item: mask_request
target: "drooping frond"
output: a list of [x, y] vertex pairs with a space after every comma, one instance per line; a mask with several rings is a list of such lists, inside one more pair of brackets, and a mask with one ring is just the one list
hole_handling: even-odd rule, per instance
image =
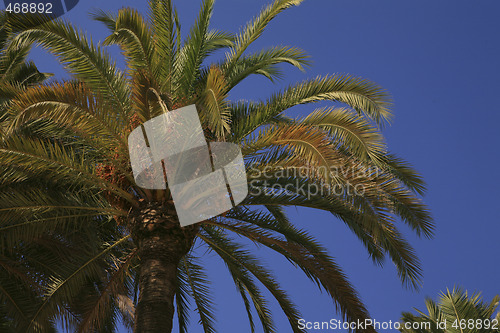
[[110, 181], [98, 176], [96, 171], [96, 166], [84, 163], [84, 157], [71, 149], [46, 140], [26, 139], [21, 140], [15, 137], [11, 137], [0, 146], [0, 166], [4, 172], [0, 178], [0, 182], [8, 182], [14, 180], [10, 177], [17, 174], [16, 181], [26, 177], [44, 177], [62, 183], [71, 184], [71, 190], [80, 185], [82, 190], [94, 188], [97, 186], [104, 188], [128, 200], [133, 200], [132, 195], [125, 190]]
[[[368, 313], [347, 280], [344, 274], [338, 266], [322, 247], [315, 243], [312, 238], [303, 232], [281, 226], [264, 214], [240, 211], [232, 214], [230, 218], [246, 222], [231, 222], [226, 220], [222, 223], [216, 222], [209, 222], [219, 227], [230, 230], [235, 233], [248, 238], [253, 241], [264, 245], [281, 254], [302, 269], [306, 275], [320, 287], [325, 289], [335, 302], [345, 319], [350, 321], [363, 320], [368, 317]], [[270, 234], [269, 230], [277, 231], [281, 234], [287, 234], [289, 238], [295, 238], [296, 241], [288, 241]], [[259, 227], [267, 228], [266, 232]], [[260, 226], [255, 228], [254, 224]]]
[[21, 64], [15, 69], [11, 72], [10, 76], [6, 79], [12, 82], [15, 82], [22, 87], [33, 86], [42, 82], [53, 76], [52, 74], [39, 72], [33, 61], [29, 61]]
[[64, 267], [60, 267], [61, 271], [59, 276], [52, 276], [48, 285], [44, 287], [45, 291], [41, 305], [37, 308], [35, 313], [27, 323], [26, 328], [22, 331], [29, 332], [36, 328], [37, 322], [41, 318], [49, 318], [51, 313], [59, 313], [66, 317], [68, 324], [73, 319], [61, 312], [60, 308], [64, 303], [74, 299], [80, 290], [83, 281], [89, 276], [96, 274], [100, 274], [102, 267], [101, 259], [116, 247], [121, 245], [129, 241], [130, 235], [126, 235], [125, 237], [103, 244], [101, 249], [94, 250], [94, 253], [89, 253], [89, 257], [82, 254], [72, 263], [66, 262]]
[[4, 50], [5, 44], [9, 36], [10, 30], [6, 20], [3, 12], [0, 21], [1, 26], [0, 30], [0, 34], [2, 41], [1, 47], [0, 47], [3, 51], [0, 55], [0, 81], [4, 82], [8, 81], [12, 78], [12, 74], [19, 66], [25, 62], [33, 44], [27, 41], [18, 44], [13, 47]]
[[176, 281], [176, 287], [175, 300], [177, 315], [179, 330], [180, 333], [187, 333], [190, 320], [190, 315], [189, 310], [190, 306], [189, 289], [189, 285], [185, 271], [185, 265], [179, 265], [177, 270]]
[[129, 92], [124, 75], [109, 58], [108, 54], [99, 46], [94, 45], [92, 41], [70, 24], [59, 20], [48, 21], [40, 16], [23, 15], [22, 18], [16, 16], [9, 22], [10, 28], [16, 34], [9, 44], [9, 48], [14, 48], [27, 43], [38, 43], [56, 56], [69, 72], [82, 81], [96, 92], [106, 98], [113, 107], [117, 108], [117, 112], [124, 121], [128, 119], [130, 107]]
[[[397, 267], [402, 283], [417, 288], [421, 280], [421, 271], [419, 262], [412, 248], [394, 226], [394, 218], [384, 209], [379, 210], [375, 205], [382, 205], [376, 201], [369, 201], [366, 195], [362, 196], [354, 194], [349, 195], [343, 194], [343, 196], [335, 193], [336, 189], [327, 187], [304, 177], [269, 177], [269, 173], [261, 180], [253, 178], [250, 182], [249, 196], [243, 204], [260, 205], [266, 205], [277, 204], [315, 208], [330, 212], [339, 218], [349, 227], [364, 244], [374, 260], [380, 264], [383, 257], [382, 253], [386, 252]], [[276, 192], [276, 188], [283, 189]]]
[[63, 196], [55, 190], [53, 193], [23, 186], [23, 189], [6, 189], [1, 195], [2, 203], [0, 207], [0, 232], [2, 236], [0, 243], [0, 248], [5, 249], [16, 246], [20, 241], [30, 242], [44, 234], [59, 231], [67, 231], [76, 230], [79, 226], [91, 223], [104, 215], [121, 215], [119, 211], [105, 206], [95, 198], [89, 195], [84, 196], [75, 194]]
[[279, 304], [282, 310], [290, 323], [293, 332], [302, 332], [296, 324], [300, 316], [298, 311], [287, 295], [279, 286], [272, 274], [260, 264], [258, 260], [240, 245], [228, 238], [222, 230], [214, 228], [204, 224], [203, 229], [206, 235], [198, 235], [202, 240], [229, 265], [238, 265], [249, 272], [266, 287]]
[[316, 110], [303, 119], [296, 120], [297, 122], [314, 126], [326, 132], [333, 142], [336, 150], [349, 152], [361, 161], [372, 163], [377, 166], [382, 164], [381, 160], [386, 152], [386, 148], [383, 137], [378, 129], [370, 124], [366, 119], [355, 114], [351, 110], [344, 108], [326, 108]]
[[215, 332], [214, 323], [214, 306], [209, 293], [209, 281], [202, 267], [196, 262], [194, 257], [190, 255], [183, 257], [179, 266], [181, 275], [185, 283], [189, 286], [188, 291], [194, 301], [198, 313], [200, 317], [200, 321], [203, 327], [204, 332], [211, 333]]
[[263, 296], [254, 278], [249, 270], [233, 261], [229, 260], [224, 260], [224, 261], [239, 293], [242, 298], [249, 321], [250, 327], [252, 332], [255, 332], [255, 325], [253, 317], [251, 304], [252, 304], [260, 320], [264, 332], [275, 332], [275, 328], [267, 301]]
[[289, 87], [282, 92], [273, 94], [266, 102], [239, 103], [232, 105], [234, 123], [233, 128], [235, 140], [239, 140], [253, 132], [257, 128], [271, 121], [293, 106], [321, 101], [330, 101], [343, 103], [349, 106], [361, 114], [365, 115], [380, 125], [391, 118], [391, 112], [389, 108], [391, 101], [387, 93], [381, 88], [367, 80], [346, 75], [333, 75], [306, 81]]
[[123, 304], [117, 307], [129, 312], [133, 315], [134, 309], [130, 299], [126, 295], [128, 292], [125, 287], [126, 285], [125, 281], [130, 274], [130, 266], [137, 254], [137, 249], [134, 249], [123, 258], [111, 258], [113, 263], [105, 277], [103, 287], [96, 293], [95, 297], [89, 297], [89, 301], [83, 302], [84, 311], [83, 318], [78, 324], [78, 332], [81, 333], [87, 332], [92, 329], [97, 330], [102, 327], [102, 323], [105, 313], [114, 306], [110, 306], [113, 302]]
[[157, 76], [159, 63], [155, 56], [152, 32], [149, 25], [147, 24], [137, 10], [128, 8], [122, 8], [116, 17], [102, 11], [95, 12], [93, 18], [108, 25], [111, 29], [111, 34], [104, 41], [104, 45], [119, 44], [126, 58], [128, 67], [132, 71], [144, 69], [148, 71], [151, 76]]
[[[19, 326], [27, 321], [34, 310], [34, 306], [39, 302], [36, 291], [28, 287], [33, 279], [29, 277], [29, 271], [13, 254], [2, 251], [0, 258], [0, 330], [3, 332], [18, 332]], [[48, 320], [43, 320], [38, 324], [44, 327], [53, 329], [53, 325]]]
[[228, 91], [250, 75], [255, 74], [263, 75], [270, 80], [273, 81], [282, 77], [284, 72], [277, 66], [282, 63], [287, 63], [303, 71], [305, 66], [309, 65], [308, 57], [306, 53], [298, 48], [286, 46], [278, 46], [272, 48], [263, 50], [249, 55], [242, 56], [234, 63], [224, 62], [218, 65], [222, 70], [228, 82]]
[[118, 146], [125, 146], [125, 139], [122, 135], [122, 125], [118, 120], [119, 115], [113, 112], [112, 104], [108, 103], [102, 96], [95, 95], [90, 88], [79, 82], [67, 82], [63, 84], [56, 83], [50, 86], [38, 86], [25, 91], [16, 98], [9, 109], [11, 129], [19, 128], [28, 122], [39, 119], [45, 119], [69, 129], [78, 136], [86, 139], [91, 142], [98, 141], [97, 147], [106, 147], [111, 151]]
[[387, 153], [384, 157], [384, 163], [390, 171], [390, 173], [400, 181], [412, 191], [418, 194], [423, 195], [425, 192], [425, 183], [421, 175], [420, 175], [413, 169], [409, 163], [391, 153]]
[[329, 182], [332, 181], [330, 171], [330, 166], [338, 163], [339, 156], [331, 142], [324, 132], [311, 126], [299, 124], [270, 126], [262, 131], [254, 138], [245, 141], [242, 150], [247, 158], [255, 157], [256, 161], [263, 162], [268, 162], [265, 157], [259, 159], [259, 155], [264, 154], [264, 156], [273, 156], [273, 149], [280, 149], [274, 154], [281, 154], [281, 159], [282, 165], [288, 165], [297, 163], [316, 171], [322, 178]]

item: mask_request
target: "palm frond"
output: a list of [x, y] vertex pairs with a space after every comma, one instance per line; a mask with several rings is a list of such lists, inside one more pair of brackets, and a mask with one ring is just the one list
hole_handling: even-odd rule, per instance
[[273, 94], [266, 102], [237, 103], [232, 105], [234, 123], [233, 128], [235, 140], [243, 138], [261, 126], [269, 122], [293, 106], [321, 101], [332, 101], [346, 104], [358, 112], [375, 121], [378, 125], [382, 125], [383, 121], [389, 120], [392, 114], [389, 108], [391, 104], [391, 99], [385, 91], [373, 83], [364, 79], [353, 77], [349, 75], [334, 75], [332, 76], [318, 77], [312, 80], [308, 80], [289, 87], [282, 92]]
[[214, 307], [209, 292], [209, 281], [201, 266], [197, 264], [193, 256], [185, 256], [181, 261], [180, 268], [181, 271], [185, 277], [185, 280], [189, 286], [190, 292], [190, 296], [193, 298], [196, 305], [196, 309], [200, 317], [200, 321], [206, 333], [211, 333], [215, 332], [214, 323]]
[[296, 120], [297, 122], [314, 126], [319, 128], [326, 132], [332, 140], [336, 150], [349, 152], [358, 159], [366, 162], [370, 162], [378, 166], [382, 164], [382, 159], [387, 150], [382, 135], [379, 130], [363, 118], [355, 114], [351, 110], [344, 108], [324, 108], [315, 110], [303, 119]]
[[[90, 305], [86, 305], [87, 309], [82, 320], [78, 324], [78, 332], [80, 333], [86, 332], [92, 329], [98, 330], [102, 326], [101, 322], [104, 320], [104, 316], [109, 308], [110, 303], [115, 302], [120, 302], [125, 303], [130, 301], [127, 296], [123, 295], [127, 292], [124, 281], [129, 273], [129, 268], [137, 253], [137, 249], [130, 251], [124, 259], [114, 259], [114, 265], [108, 274], [109, 276], [105, 281], [106, 283], [96, 296], [98, 296], [91, 300]], [[123, 305], [122, 310], [127, 306], [130, 308], [126, 311], [133, 311], [133, 305]]]
[[310, 252], [310, 250], [302, 244], [283, 241], [269, 233], [245, 223], [233, 223], [225, 221], [226, 223], [208, 222], [222, 228], [227, 229], [264, 245], [279, 253], [292, 262], [298, 265], [310, 279], [317, 283], [317, 285], [325, 289], [336, 303], [336, 305], [346, 320], [353, 321], [359, 320], [363, 321], [370, 316], [364, 307], [357, 294], [346, 279], [345, 275], [338, 266], [320, 247], [314, 245], [314, 252]]
[[241, 57], [234, 63], [223, 62], [219, 65], [228, 81], [228, 90], [230, 90], [247, 77], [253, 74], [263, 75], [270, 80], [274, 81], [281, 78], [283, 74], [278, 65], [282, 63], [287, 63], [303, 71], [304, 67], [310, 64], [308, 57], [305, 52], [295, 47], [283, 46], [277, 46], [272, 48], [263, 50], [259, 52]]
[[25, 15], [21, 17], [15, 17], [8, 24], [15, 35], [7, 46], [11, 49], [27, 43], [37, 43], [54, 54], [70, 73], [107, 99], [116, 109], [119, 116], [126, 121], [128, 118], [130, 109], [129, 92], [124, 75], [109, 58], [108, 54], [99, 46], [94, 45], [92, 41], [70, 24], [59, 20], [48, 21], [40, 16]]
[[[0, 183], [7, 181], [19, 180], [28, 177], [45, 177], [61, 183], [71, 184], [72, 187], [81, 186], [82, 190], [94, 188], [100, 186], [125, 199], [134, 202], [133, 196], [125, 190], [110, 181], [98, 176], [95, 170], [97, 166], [84, 163], [85, 157], [71, 149], [53, 142], [47, 142], [46, 140], [26, 139], [22, 139], [14, 137], [9, 137], [0, 147], [0, 168], [5, 171], [0, 177]], [[16, 165], [16, 170], [11, 168]], [[15, 175], [17, 178], [10, 178]]]
[[181, 264], [177, 267], [176, 284], [176, 288], [175, 299], [179, 330], [179, 333], [187, 333], [190, 320], [189, 310], [190, 304], [189, 289], [189, 284], [185, 270], [185, 266]]
[[200, 75], [200, 70], [202, 62], [208, 54], [206, 46], [207, 37], [209, 32], [209, 26], [214, 4], [214, 0], [204, 0], [201, 5], [200, 11], [198, 17], [191, 30], [182, 48], [179, 52], [179, 56], [176, 60], [175, 66], [178, 77], [176, 78], [178, 85], [176, 95], [188, 98], [194, 93], [194, 85]]
[[112, 150], [118, 146], [126, 149], [126, 140], [122, 135], [122, 124], [117, 121], [116, 115], [108, 110], [113, 107], [101, 96], [96, 95], [86, 86], [77, 82], [67, 82], [63, 84], [56, 83], [50, 86], [39, 86], [26, 90], [13, 101], [9, 110], [11, 131], [30, 121], [41, 119], [47, 119], [71, 130], [74, 134], [92, 141], [100, 140], [98, 147], [106, 147]]
[[201, 121], [217, 138], [222, 139], [230, 132], [230, 111], [227, 104], [227, 85], [223, 75], [217, 67], [212, 67], [209, 71], [207, 78], [205, 89], [201, 94], [199, 101], [204, 107], [203, 112], [201, 112]]
[[178, 22], [177, 15], [171, 0], [149, 0], [150, 14], [150, 23], [152, 27], [154, 43], [154, 48], [157, 54], [156, 59], [162, 63], [159, 66], [159, 72], [158, 77], [161, 88], [168, 94], [172, 94], [172, 76], [174, 65], [178, 50], [178, 40], [180, 40], [180, 26]]
[[21, 64], [18, 66], [16, 68], [6, 79], [12, 82], [16, 82], [22, 87], [33, 86], [43, 82], [54, 75], [47, 73], [43, 73], [39, 72], [33, 61], [29, 61]]
[[283, 165], [288, 165], [298, 163], [308, 167], [310, 171], [316, 171], [318, 178], [321, 178], [328, 182], [332, 182], [332, 174], [330, 171], [331, 166], [339, 163], [339, 156], [335, 149], [331, 141], [324, 132], [312, 126], [304, 125], [298, 123], [289, 125], [272, 125], [260, 131], [256, 137], [245, 140], [242, 147], [242, 151], [246, 158], [263, 156], [259, 162], [265, 161], [266, 157], [273, 156], [280, 154]]
[[247, 23], [240, 33], [237, 36], [233, 47], [228, 52], [226, 55], [227, 62], [230, 69], [243, 54], [250, 45], [261, 36], [263, 32], [270, 22], [281, 12], [291, 7], [299, 5], [304, 0], [276, 0], [264, 8], [254, 19]]
[[[329, 192], [330, 189], [318, 190], [319, 185], [315, 184], [316, 191], [305, 193], [304, 189], [311, 185], [307, 178], [290, 178], [272, 179], [266, 178], [267, 185], [254, 180], [250, 183], [254, 188], [249, 190], [250, 195], [242, 204], [261, 205], [267, 205], [276, 204], [309, 207], [328, 211], [341, 219], [356, 235], [364, 244], [375, 262], [382, 264], [383, 252], [387, 253], [395, 264], [402, 282], [407, 286], [416, 287], [421, 283], [421, 271], [418, 259], [411, 247], [394, 226], [393, 217], [383, 210], [374, 209], [371, 202], [364, 197], [355, 195], [341, 198]], [[275, 186], [279, 184], [284, 191], [273, 191], [265, 186]], [[346, 200], [350, 198], [351, 203]]]
[[[25, 62], [28, 55], [32, 47], [32, 43], [25, 41], [10, 48], [5, 49], [0, 55], [0, 81], [12, 81], [13, 72], [21, 65]], [[2, 34], [7, 37], [10, 33], [10, 28], [4, 29], [7, 30]], [[8, 24], [4, 22], [4, 26], [8, 26]]]
[[122, 8], [115, 17], [102, 11], [95, 12], [93, 18], [108, 25], [111, 29], [111, 34], [104, 41], [104, 45], [119, 44], [126, 58], [130, 70], [133, 71], [144, 69], [148, 71], [151, 76], [158, 74], [157, 70], [158, 63], [154, 49], [153, 38], [152, 32], [149, 26], [144, 20], [137, 10], [128, 8]]
[[[58, 309], [63, 303], [74, 298], [71, 296], [76, 296], [81, 287], [83, 279], [90, 275], [99, 274], [100, 266], [99, 261], [112, 250], [116, 247], [130, 240], [130, 235], [126, 235], [125, 237], [103, 245], [102, 249], [95, 253], [88, 259], [84, 256], [80, 256], [80, 260], [72, 265], [67, 264], [64, 270], [66, 274], [51, 277], [50, 282], [45, 288], [45, 293], [42, 304], [38, 308], [27, 324], [24, 331], [28, 332], [36, 327], [36, 322], [41, 318], [46, 318], [51, 316], [47, 314], [57, 313], [65, 318], [68, 322], [72, 322], [70, 318]], [[87, 261], [82, 261], [82, 259]]]
[[242, 267], [250, 272], [262, 283], [278, 302], [282, 310], [287, 317], [293, 332], [302, 332], [296, 324], [300, 316], [298, 311], [288, 296], [279, 286], [272, 274], [265, 269], [256, 258], [247, 251], [242, 249], [240, 245], [232, 241], [221, 231], [207, 225], [202, 225], [205, 235], [198, 235], [202, 240], [225, 261]]

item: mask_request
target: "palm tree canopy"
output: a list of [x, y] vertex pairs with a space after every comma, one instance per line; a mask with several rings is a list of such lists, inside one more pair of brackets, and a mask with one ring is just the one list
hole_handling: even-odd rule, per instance
[[[210, 28], [214, 0], [203, 0], [198, 17], [186, 37], [182, 38], [176, 9], [169, 0], [151, 0], [148, 19], [132, 8], [122, 8], [116, 15], [99, 11], [93, 16], [110, 30], [108, 38], [98, 44], [69, 22], [34, 16], [13, 17], [9, 22], [8, 51], [35, 43], [54, 54], [72, 76], [72, 80], [35, 86], [17, 93], [7, 109], [6, 130], [0, 140], [0, 201], [1, 265], [12, 267], [3, 276], [0, 299], [9, 319], [19, 332], [52, 332], [57, 319], [76, 332], [114, 331], [118, 317], [131, 326], [143, 289], [141, 266], [144, 262], [142, 223], [150, 212], [160, 212], [167, 222], [175, 221], [175, 209], [168, 190], [146, 190], [136, 185], [130, 166], [126, 137], [133, 129], [152, 118], [186, 105], [196, 104], [207, 140], [232, 142], [240, 145], [245, 157], [250, 194], [241, 205], [226, 213], [179, 232], [187, 244], [175, 267], [175, 306], [180, 332], [187, 332], [191, 309], [196, 309], [205, 332], [216, 332], [211, 292], [202, 259], [194, 248], [205, 248], [222, 258], [246, 308], [252, 332], [256, 331], [254, 312], [264, 332], [277, 332], [263, 288], [277, 301], [294, 332], [301, 332], [297, 325], [300, 312], [275, 277], [237, 236], [243, 237], [279, 253], [295, 265], [332, 298], [336, 308], [346, 320], [370, 318], [367, 309], [334, 258], [306, 231], [296, 227], [286, 214], [286, 206], [308, 207], [331, 212], [333, 221], [341, 221], [359, 238], [375, 263], [381, 264], [386, 256], [392, 260], [404, 285], [417, 288], [421, 281], [421, 269], [415, 252], [396, 226], [405, 222], [418, 236], [431, 237], [433, 228], [431, 216], [419, 197], [424, 191], [424, 181], [409, 164], [389, 152], [380, 129], [392, 117], [390, 96], [383, 89], [368, 80], [348, 75], [325, 75], [294, 84], [259, 101], [231, 101], [231, 89], [255, 73], [273, 81], [282, 77], [283, 62], [302, 70], [310, 63], [305, 52], [295, 47], [280, 46], [249, 53], [248, 48], [278, 14], [303, 0], [275, 0], [235, 34]], [[332, 105], [315, 109], [305, 117], [289, 118], [286, 113], [291, 107], [323, 101]], [[120, 45], [127, 62], [126, 71], [119, 69], [106, 51], [106, 45]], [[283, 170], [308, 170], [301, 178], [279, 173]], [[207, 63], [207, 57], [217, 51], [225, 53], [219, 61]], [[350, 191], [332, 192], [335, 187], [364, 189], [362, 194]], [[302, 187], [315, 186], [321, 191], [302, 193]], [[330, 172], [341, 167], [352, 172]]]
[[480, 293], [475, 293], [469, 294], [467, 291], [460, 288], [455, 288], [451, 291], [447, 290], [441, 293], [437, 303], [428, 297], [425, 301], [426, 308], [428, 313], [416, 309], [418, 316], [408, 312], [403, 313], [402, 322], [406, 324], [421, 326], [417, 329], [401, 327], [400, 332], [411, 333], [419, 332], [423, 333], [430, 332], [441, 333], [491, 333], [500, 332], [500, 311], [495, 312], [498, 308], [500, 298], [497, 294], [490, 303], [483, 302]]

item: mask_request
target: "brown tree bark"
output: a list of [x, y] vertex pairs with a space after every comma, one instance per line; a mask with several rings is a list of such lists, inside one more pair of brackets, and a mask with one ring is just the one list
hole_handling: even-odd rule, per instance
[[191, 247], [198, 228], [196, 225], [182, 228], [179, 223], [172, 205], [161, 203], [143, 203], [141, 207], [130, 212], [128, 221], [134, 241], [137, 245], [140, 262], [139, 285], [139, 296], [135, 311], [135, 318], [134, 333], [171, 333], [174, 313], [174, 301], [176, 286], [176, 273], [179, 262]]

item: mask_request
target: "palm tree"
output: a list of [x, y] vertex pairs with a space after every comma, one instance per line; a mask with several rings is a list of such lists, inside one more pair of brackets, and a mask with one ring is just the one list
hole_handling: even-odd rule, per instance
[[[442, 292], [437, 303], [428, 297], [425, 302], [428, 314], [416, 309], [419, 315], [405, 312], [402, 318], [403, 323], [400, 331], [410, 333], [418, 332], [423, 333], [432, 332], [437, 333], [441, 332], [446, 333], [477, 333], [481, 332], [488, 333], [500, 332], [500, 311], [494, 316], [500, 300], [500, 296], [496, 295], [489, 304], [482, 301], [481, 293], [473, 293], [472, 295], [460, 288], [454, 288], [451, 292], [447, 288], [446, 293]], [[408, 322], [408, 329], [406, 326]]]
[[[138, 332], [170, 332], [176, 310], [180, 332], [187, 332], [190, 306], [195, 306], [205, 332], [214, 332], [214, 314], [207, 277], [197, 248], [206, 248], [222, 258], [247, 310], [251, 328], [255, 332], [252, 306], [265, 332], [276, 331], [262, 288], [266, 289], [279, 304], [294, 332], [301, 332], [297, 324], [299, 311], [268, 268], [235, 236], [242, 236], [277, 252], [301, 269], [321, 289], [325, 290], [346, 320], [370, 318], [366, 308], [333, 257], [306, 231], [298, 228], [286, 216], [285, 206], [307, 207], [325, 210], [341, 221], [361, 240], [374, 262], [381, 264], [386, 254], [393, 261], [405, 286], [417, 287], [422, 274], [416, 254], [395, 225], [399, 218], [419, 235], [430, 237], [433, 229], [432, 219], [419, 197], [424, 191], [423, 180], [407, 163], [387, 151], [380, 129], [391, 117], [389, 94], [372, 82], [347, 75], [329, 75], [297, 83], [261, 101], [230, 101], [231, 90], [252, 74], [260, 74], [273, 81], [281, 76], [283, 62], [302, 70], [309, 62], [305, 53], [296, 47], [279, 46], [252, 53], [246, 51], [278, 14], [302, 0], [275, 0], [235, 35], [209, 28], [214, 0], [203, 0], [197, 20], [183, 42], [176, 10], [169, 0], [150, 0], [150, 21], [131, 8], [122, 9], [115, 15], [99, 11], [93, 15], [111, 30], [101, 46], [67, 22], [36, 17], [13, 18], [9, 28], [16, 36], [9, 41], [10, 48], [23, 43], [38, 43], [56, 56], [74, 78], [70, 81], [30, 88], [15, 98], [8, 110], [8, 129], [0, 144], [0, 214], [1, 250], [17, 253], [35, 281], [26, 281], [36, 292], [39, 300], [20, 307], [1, 289], [1, 298], [7, 300], [9, 315], [20, 332], [43, 331], [58, 319], [77, 332], [112, 331], [118, 313]], [[171, 110], [195, 103], [208, 141], [236, 142], [244, 153], [250, 187], [246, 200], [229, 212], [188, 227], [180, 227], [169, 190], [149, 190], [137, 186], [131, 170], [127, 144], [128, 134], [142, 123]], [[330, 101], [332, 106], [314, 110], [305, 118], [291, 119], [284, 113], [295, 105]], [[119, 70], [104, 49], [104, 45], [119, 44], [127, 61], [127, 72]], [[225, 49], [225, 55], [219, 62], [207, 63], [207, 56]], [[353, 191], [331, 192], [332, 187], [364, 189], [362, 194]], [[275, 172], [285, 170], [306, 171], [301, 177]], [[303, 193], [303, 187], [316, 186], [319, 191]], [[337, 167], [347, 172], [329, 172]]]

